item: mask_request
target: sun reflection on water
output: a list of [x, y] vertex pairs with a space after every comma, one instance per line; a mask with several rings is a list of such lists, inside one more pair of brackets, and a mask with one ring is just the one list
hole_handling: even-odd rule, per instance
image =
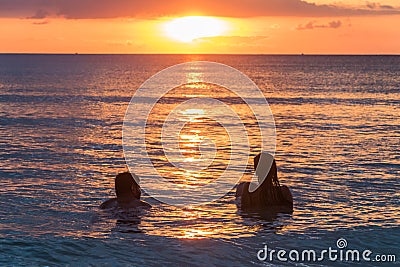
[[[177, 116], [179, 121], [185, 122], [181, 129], [172, 129], [177, 131], [179, 153], [169, 153], [167, 157], [161, 144], [170, 142], [170, 144], [177, 141], [171, 136], [163, 136], [163, 127], [165, 119], [169, 116], [170, 112], [179, 106], [182, 102], [195, 97], [203, 97], [208, 91], [212, 91], [217, 95], [226, 89], [214, 85], [198, 83], [194, 87], [192, 83], [173, 89], [166, 95], [154, 106], [147, 123], [146, 140], [150, 149], [148, 154], [153, 158], [153, 163], [159, 173], [165, 178], [180, 184], [199, 185], [206, 184], [218, 178], [225, 170], [231, 155], [231, 142], [230, 137], [226, 129], [217, 121], [209, 116], [211, 111], [216, 116], [223, 116], [218, 109], [209, 110], [201, 107], [192, 107], [183, 109], [178, 111]], [[179, 162], [190, 168], [188, 169], [182, 168], [174, 166], [171, 162]], [[197, 75], [195, 72], [190, 79], [191, 83], [196, 80]], [[171, 167], [165, 172], [166, 165]], [[242, 112], [244, 119], [247, 115]], [[194, 168], [196, 171], [190, 170]]]

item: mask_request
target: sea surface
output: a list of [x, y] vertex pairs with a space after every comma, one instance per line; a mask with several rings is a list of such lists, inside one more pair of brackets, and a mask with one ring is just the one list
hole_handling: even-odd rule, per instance
[[[275, 265], [324, 266], [339, 265], [381, 266], [378, 262], [354, 262], [324, 260], [320, 262], [299, 261], [259, 260], [256, 255], [266, 244], [270, 250], [338, 249], [337, 240], [343, 237], [347, 242], [347, 249], [370, 250], [376, 255], [396, 254], [396, 261], [385, 265], [400, 265], [400, 56], [170, 55], [0, 55], [0, 266], [270, 266]], [[140, 85], [157, 72], [176, 64], [193, 61], [210, 61], [226, 64], [237, 69], [252, 79], [262, 91], [274, 116], [276, 128], [276, 158], [280, 183], [289, 186], [294, 198], [294, 214], [276, 214], [267, 216], [241, 213], [236, 204], [234, 189], [218, 200], [199, 206], [177, 207], [161, 203], [144, 192], [143, 200], [152, 204], [152, 209], [132, 212], [98, 210], [104, 200], [114, 197], [114, 178], [116, 174], [127, 170], [122, 143], [122, 131], [125, 113], [132, 96]], [[260, 134], [250, 108], [227, 89], [212, 85], [194, 83], [173, 90], [155, 105], [147, 124], [147, 150], [160, 174], [180, 186], [200, 186], [215, 181], [232, 159], [244, 156], [236, 153], [224, 126], [208, 118], [199, 107], [187, 110], [188, 122], [182, 129], [179, 144], [183, 156], [194, 161], [200, 158], [203, 140], [212, 140], [217, 149], [213, 163], [202, 172], [188, 172], [168, 163], [160, 139], [163, 123], [170, 111], [186, 99], [205, 96], [217, 99], [236, 110], [246, 126], [250, 147], [249, 165], [242, 179], [252, 176], [251, 158], [260, 152]], [[237, 122], [232, 120], [233, 130]]]

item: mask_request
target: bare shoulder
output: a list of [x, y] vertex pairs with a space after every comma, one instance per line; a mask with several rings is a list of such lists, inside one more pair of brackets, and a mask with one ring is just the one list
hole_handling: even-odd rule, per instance
[[124, 202], [118, 203], [118, 206], [125, 209], [132, 209], [130, 208], [137, 209], [135, 208], [147, 209], [151, 208], [151, 205], [149, 203], [136, 199], [134, 199], [128, 202]]
[[110, 199], [104, 202], [100, 205], [100, 209], [107, 209], [114, 208], [118, 206], [118, 203], [116, 198], [111, 198], [113, 199]]
[[281, 185], [281, 189], [282, 193], [286, 200], [287, 200], [292, 203], [293, 203], [293, 198], [292, 194], [290, 190], [287, 186], [283, 185], [282, 187]]
[[151, 208], [152, 206], [148, 203], [144, 201], [139, 200], [141, 201], [140, 202], [139, 206], [143, 208]]
[[245, 189], [249, 188], [248, 187], [246, 188], [246, 185], [250, 184], [247, 182], [242, 182], [238, 184], [236, 190], [236, 197], [238, 197], [242, 196]]

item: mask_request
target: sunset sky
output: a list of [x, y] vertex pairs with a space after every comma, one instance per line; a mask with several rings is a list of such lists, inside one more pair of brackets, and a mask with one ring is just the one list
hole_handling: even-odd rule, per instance
[[230, 53], [255, 54], [400, 54], [400, 0], [383, 0], [378, 2], [358, 0], [339, 1], [331, 0], [198, 0], [170, 0], [166, 1], [156, 0], [31, 0], [0, 0], [0, 53]]

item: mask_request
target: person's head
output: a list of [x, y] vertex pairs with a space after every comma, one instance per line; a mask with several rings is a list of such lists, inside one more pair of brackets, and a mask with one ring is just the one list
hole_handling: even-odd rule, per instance
[[257, 155], [254, 159], [254, 168], [259, 179], [259, 183], [261, 184], [264, 180], [264, 179], [268, 179], [267, 183], [278, 181], [276, 163], [274, 158], [271, 154], [264, 152], [262, 152]]
[[276, 163], [273, 156], [263, 151], [254, 158], [254, 168], [259, 180], [259, 185], [254, 191], [252, 190], [248, 196], [247, 203], [248, 207], [256, 206], [260, 206], [277, 205], [283, 203], [284, 201], [279, 182], [278, 180]]
[[128, 172], [124, 172], [117, 175], [115, 179], [115, 189], [117, 197], [118, 198], [128, 198], [132, 197], [140, 200], [141, 192], [140, 188], [134, 178], [135, 174], [132, 175], [132, 174]]

